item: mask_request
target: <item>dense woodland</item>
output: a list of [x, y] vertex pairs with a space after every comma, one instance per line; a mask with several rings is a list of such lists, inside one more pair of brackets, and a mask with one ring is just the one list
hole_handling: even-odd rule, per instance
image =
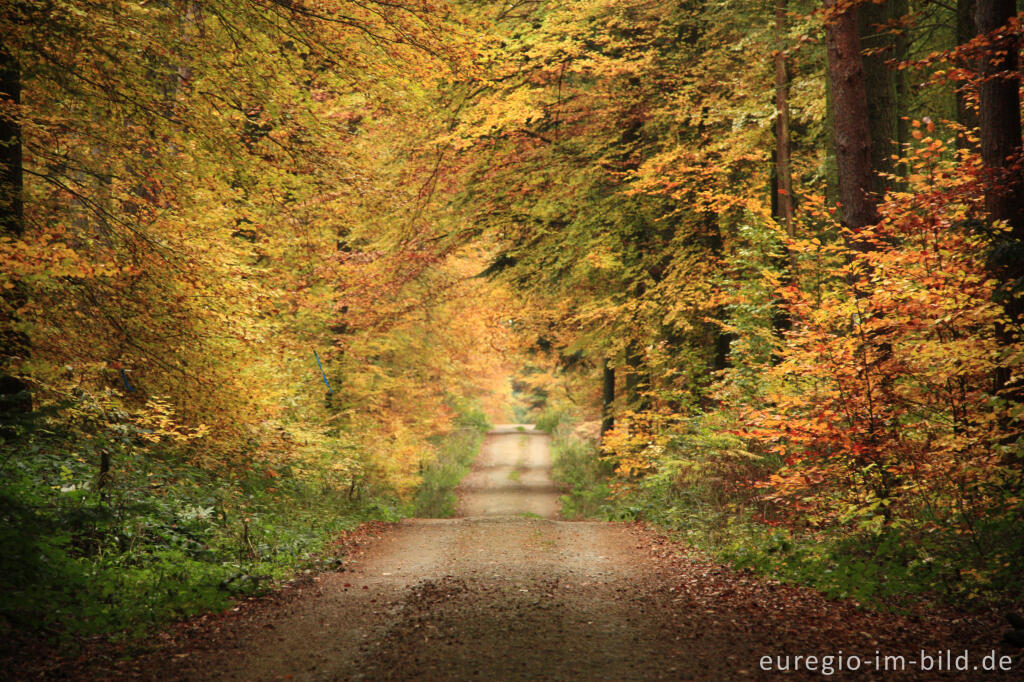
[[608, 0], [484, 3], [431, 0], [15, 0], [0, 13], [2, 432], [0, 448], [0, 629], [70, 635], [140, 629], [222, 604], [316, 562], [334, 532], [363, 520], [450, 512], [450, 491], [491, 420], [532, 420], [555, 433], [569, 514], [651, 521], [685, 533], [693, 544], [736, 564], [868, 602], [911, 593], [971, 603], [1021, 598], [1024, 560], [1024, 338], [1024, 172], [1021, 153], [1021, 18], [1014, 0]]

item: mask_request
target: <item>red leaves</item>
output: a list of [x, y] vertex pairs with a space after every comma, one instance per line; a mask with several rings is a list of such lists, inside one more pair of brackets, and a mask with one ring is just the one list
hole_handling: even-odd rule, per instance
[[[946, 499], [962, 512], [982, 513], [1003, 478], [995, 452], [1006, 435], [996, 427], [995, 409], [988, 395], [995, 359], [1020, 353], [1002, 346], [993, 335], [999, 310], [992, 302], [992, 284], [985, 273], [985, 240], [964, 224], [982, 202], [974, 164], [945, 162], [945, 142], [924, 135], [935, 131], [932, 121], [913, 122], [919, 144], [904, 162], [916, 172], [909, 177], [910, 191], [891, 196], [881, 206], [882, 222], [862, 231], [840, 251], [845, 276], [816, 291], [792, 284], [777, 289], [794, 323], [780, 347], [781, 362], [768, 373], [783, 389], [766, 406], [750, 414], [752, 435], [784, 457], [785, 466], [765, 484], [773, 492], [768, 498], [788, 502], [794, 510], [813, 511], [836, 520], [878, 513], [871, 500], [885, 502], [888, 518], [910, 515], [926, 500]], [[819, 278], [825, 273], [801, 270], [802, 277]], [[965, 495], [967, 488], [987, 493]]]

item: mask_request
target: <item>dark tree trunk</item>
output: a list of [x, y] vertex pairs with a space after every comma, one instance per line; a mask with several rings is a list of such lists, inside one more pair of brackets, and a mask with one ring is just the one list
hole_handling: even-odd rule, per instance
[[[1018, 164], [1021, 148], [1020, 77], [1018, 71], [1018, 46], [1015, 39], [1008, 34], [995, 42], [988, 56], [981, 60], [980, 68], [983, 79], [979, 87], [979, 111], [981, 154], [984, 164], [992, 173], [986, 196], [986, 208], [993, 219], [1008, 221], [1017, 239], [1024, 237], [1024, 196], [1021, 170]], [[1016, 14], [1016, 0], [977, 0], [975, 18], [979, 33], [988, 34], [1006, 25]]]
[[[0, 174], [0, 187], [2, 187], [2, 204], [0, 204], [0, 228], [5, 236], [22, 236], [24, 229], [22, 151], [20, 123], [14, 118], [0, 117]], [[16, 58], [0, 45], [0, 99], [11, 101], [15, 104], [20, 104], [21, 96], [21, 82], [20, 67]]]
[[[789, 77], [784, 47], [788, 21], [787, 12], [788, 0], [775, 0], [775, 104], [776, 110], [775, 131], [775, 148], [773, 154], [772, 195], [772, 214], [790, 238], [795, 236], [793, 188], [791, 165], [791, 143], [789, 97]], [[780, 335], [791, 327], [791, 318], [777, 299], [772, 310], [772, 327], [776, 334]], [[795, 273], [795, 258], [787, 245], [783, 262], [778, 263], [784, 274], [784, 281], [791, 281]], [[726, 355], [719, 360], [722, 349], [716, 349], [716, 364], [726, 362], [728, 347], [723, 350]], [[773, 354], [773, 363], [779, 359]]]
[[108, 449], [102, 448], [101, 453], [99, 473], [97, 479], [97, 488], [101, 503], [108, 504], [110, 497], [108, 488], [110, 480], [111, 456]]
[[721, 331], [715, 336], [714, 356], [712, 362], [712, 369], [716, 371], [726, 370], [730, 365], [729, 356], [733, 335], [727, 332]]
[[[957, 0], [956, 13], [956, 45], [966, 44], [976, 37], [977, 31], [974, 15], [975, 7], [975, 0]], [[958, 90], [956, 94], [956, 100], [957, 122], [969, 130], [975, 129], [979, 126], [977, 111], [969, 106], [966, 93]], [[965, 136], [958, 136], [958, 145], [962, 148], [969, 146]], [[972, 64], [964, 64], [968, 67], [975, 66]]]
[[870, 159], [872, 170], [872, 190], [880, 196], [897, 184], [880, 174], [894, 174], [898, 171], [892, 157], [901, 153], [901, 133], [900, 116], [905, 94], [903, 73], [889, 64], [900, 57], [898, 48], [906, 49], [905, 39], [893, 33], [894, 29], [893, 21], [905, 15], [906, 0], [887, 0], [879, 4], [869, 2], [861, 4], [857, 9], [866, 99], [868, 120], [871, 133]]
[[626, 400], [631, 408], [639, 411], [645, 409], [649, 405], [646, 393], [648, 387], [648, 378], [645, 372], [644, 363], [644, 354], [638, 342], [632, 341], [627, 348], [625, 386]]
[[600, 434], [601, 438], [614, 427], [615, 369], [610, 366], [608, 359], [606, 358], [603, 363], [602, 370], [602, 417]]
[[[866, 86], [858, 28], [857, 6], [851, 6], [840, 12], [831, 13], [826, 22], [826, 44], [828, 56], [828, 78], [831, 88], [832, 112], [835, 139], [839, 197], [842, 207], [842, 223], [855, 232], [878, 221], [877, 200], [873, 194], [874, 178], [872, 163], [872, 138], [870, 133]], [[836, 0], [824, 0], [825, 7], [832, 11]]]
[[775, 11], [776, 52], [775, 57], [775, 97], [776, 111], [775, 134], [775, 167], [776, 189], [773, 205], [777, 217], [789, 236], [794, 236], [794, 210], [790, 151], [789, 80], [785, 53], [783, 49], [785, 35], [787, 28], [787, 0], [776, 0]]
[[[11, 363], [27, 354], [28, 342], [25, 335], [15, 330], [15, 311], [24, 304], [25, 296], [22, 286], [16, 281], [14, 288], [4, 291], [0, 311], [0, 362], [4, 366], [0, 373], [0, 422], [8, 424], [19, 415], [31, 410], [31, 398], [24, 382], [4, 372]], [[21, 128], [16, 113], [14, 117], [0, 117], [0, 235], [17, 238], [24, 234], [23, 171]], [[0, 98], [18, 105], [21, 100], [21, 69], [16, 57], [0, 44]], [[9, 437], [13, 433], [4, 426], [4, 434]]]
[[[870, 252], [871, 246], [857, 236], [863, 228], [879, 222], [874, 169], [872, 165], [872, 137], [868, 109], [868, 100], [861, 44], [858, 32], [858, 5], [841, 4], [839, 12], [835, 8], [837, 0], [823, 0], [828, 13], [826, 19], [826, 45], [828, 57], [828, 77], [832, 90], [832, 111], [834, 123], [839, 192], [842, 209], [842, 223], [849, 231], [845, 238], [851, 248], [862, 253]], [[885, 366], [892, 354], [889, 344], [877, 340], [872, 332], [863, 341], [863, 377], [869, 405], [874, 404], [873, 396], [887, 394], [892, 387]], [[869, 444], [878, 441], [884, 422], [872, 407], [866, 417]], [[864, 299], [867, 295], [856, 277], [851, 276], [853, 296]], [[870, 453], [866, 453], [861, 465], [874, 460]]]
[[[997, 235], [989, 261], [991, 272], [1000, 284], [995, 297], [1008, 313], [1009, 323], [997, 325], [997, 335], [1005, 343], [1011, 343], [1020, 333], [1024, 315], [1024, 221], [1024, 173], [1021, 166], [1022, 135], [1019, 92], [1020, 76], [1018, 70], [1019, 46], [1011, 31], [999, 36], [998, 30], [1016, 15], [1016, 2], [1012, 0], [977, 0], [975, 12], [976, 26], [979, 34], [992, 34], [993, 40], [987, 54], [979, 59], [979, 69], [983, 79], [979, 87], [980, 152], [988, 175], [985, 202], [991, 220], [1006, 221], [1010, 229]], [[999, 368], [994, 379], [994, 389], [1016, 403], [1024, 399], [1024, 386], [1018, 381], [1011, 385], [1009, 368]]]
[[[724, 370], [730, 366], [729, 353], [734, 334], [726, 331], [718, 324], [712, 322], [707, 325], [709, 338], [708, 345], [711, 350], [711, 354], [709, 358], [709, 370], [714, 371]], [[716, 263], [724, 256], [724, 240], [717, 213], [705, 212], [704, 217], [708, 247], [711, 255]], [[715, 318], [723, 320], [728, 319], [728, 312], [725, 306], [718, 306], [713, 313]]]

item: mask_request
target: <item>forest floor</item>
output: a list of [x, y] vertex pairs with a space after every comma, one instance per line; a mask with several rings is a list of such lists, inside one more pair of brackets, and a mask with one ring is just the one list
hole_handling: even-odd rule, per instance
[[[72, 660], [53, 657], [24, 670], [24, 676], [71, 679], [246, 680], [478, 679], [491, 680], [707, 680], [770, 679], [782, 675], [778, 668], [798, 668], [788, 678], [1022, 679], [1022, 652], [999, 646], [1003, 625], [998, 614], [965, 614], [923, 605], [919, 612], [900, 615], [863, 610], [851, 601], [829, 601], [814, 591], [740, 573], [715, 564], [641, 525], [558, 521], [558, 490], [551, 479], [547, 436], [511, 425], [491, 432], [472, 471], [459, 487], [459, 518], [407, 520], [396, 524], [370, 524], [340, 543], [346, 558], [341, 570], [305, 577], [270, 595], [245, 601], [226, 613], [205, 616], [181, 624], [147, 643], [147, 653], [122, 660], [118, 648], [103, 644]], [[992, 662], [1012, 670], [991, 673], [984, 668]]]

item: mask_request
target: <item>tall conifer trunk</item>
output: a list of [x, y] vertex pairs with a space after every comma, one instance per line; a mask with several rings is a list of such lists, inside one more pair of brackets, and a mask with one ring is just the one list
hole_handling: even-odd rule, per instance
[[775, 139], [776, 145], [775, 167], [777, 183], [776, 192], [776, 214], [789, 236], [794, 236], [794, 211], [790, 151], [789, 79], [787, 68], [785, 52], [783, 48], [785, 35], [787, 28], [787, 0], [775, 0], [775, 23], [776, 43], [775, 66], [775, 100], [776, 108]]
[[614, 427], [615, 372], [607, 358], [603, 361], [602, 370], [602, 417], [600, 434], [602, 438], [609, 431]]
[[[826, 22], [826, 44], [828, 56], [828, 77], [831, 88], [832, 115], [834, 128], [839, 197], [842, 207], [842, 223], [853, 232], [878, 221], [877, 201], [872, 191], [874, 186], [874, 173], [872, 165], [872, 138], [870, 132], [866, 85], [858, 27], [857, 6], [849, 6], [831, 16]], [[824, 0], [825, 9], [834, 10], [835, 0]]]
[[894, 175], [898, 172], [892, 156], [899, 156], [906, 132], [900, 122], [906, 94], [904, 72], [895, 68], [892, 62], [905, 57], [906, 41], [897, 23], [906, 13], [906, 0], [886, 0], [881, 3], [867, 2], [858, 6], [857, 10], [868, 118], [871, 134], [872, 189], [880, 196], [896, 184], [885, 175]]
[[[993, 219], [1007, 221], [1013, 230], [1013, 237], [1024, 240], [1024, 177], [1018, 164], [1021, 150], [1020, 76], [1017, 71], [1019, 46], [1012, 35], [1006, 35], [999, 40], [981, 61], [980, 68], [983, 80], [979, 87], [979, 107], [981, 154], [985, 165], [992, 173], [986, 196], [986, 208]], [[977, 0], [975, 18], [979, 33], [988, 34], [1006, 25], [1011, 17], [1016, 15], [1016, 0]]]
[[[0, 205], [0, 228], [5, 236], [21, 236], [24, 231], [22, 148], [20, 125], [16, 118], [0, 116], [0, 189], [1, 194]], [[19, 62], [8, 50], [0, 45], [0, 99], [9, 101], [18, 106], [21, 100], [21, 76]]]
[[[957, 0], [956, 11], [956, 45], [962, 45], [968, 43], [977, 35], [977, 30], [974, 16], [976, 0]], [[968, 129], [974, 129], [978, 127], [978, 120], [977, 111], [969, 105], [967, 93], [959, 89], [956, 93], [956, 121]], [[958, 136], [958, 146], [964, 148], [968, 146], [965, 136]]]
[[[979, 92], [980, 152], [988, 174], [985, 205], [991, 219], [1005, 221], [1010, 229], [996, 237], [989, 263], [991, 272], [1000, 284], [995, 297], [1007, 313], [1008, 321], [997, 326], [997, 336], [1005, 343], [1011, 343], [1020, 335], [1024, 314], [1024, 194], [1024, 170], [1021, 165], [1022, 132], [1020, 106], [1019, 44], [1011, 31], [994, 39], [988, 53], [979, 60], [979, 69], [982, 77]], [[978, 34], [993, 34], [1016, 15], [1016, 2], [1012, 0], [976, 0], [975, 18]], [[1015, 403], [1024, 400], [1024, 385], [1018, 380], [1012, 383], [1010, 369], [1001, 366], [994, 377], [994, 389]]]
[[[864, 253], [871, 251], [870, 244], [858, 238], [858, 232], [879, 221], [875, 177], [867, 89], [859, 31], [858, 5], [840, 4], [838, 9], [836, 0], [824, 0], [826, 11], [826, 43], [828, 58], [828, 77], [832, 90], [832, 102], [842, 222], [847, 229], [846, 240], [851, 249]], [[876, 338], [876, 333], [863, 334], [862, 320], [854, 324], [860, 328], [862, 360], [861, 375], [867, 400], [866, 441], [869, 445], [881, 442], [886, 421], [875, 407], [880, 396], [891, 391], [891, 383], [884, 366], [892, 354], [891, 345]], [[859, 465], [878, 463], [881, 453], [866, 451]], [[852, 275], [853, 296], [865, 300], [868, 294]], [[888, 485], [883, 479], [876, 493], [880, 499], [888, 496]]]
[[[6, 372], [11, 364], [28, 353], [28, 341], [25, 335], [15, 329], [16, 310], [24, 304], [24, 290], [16, 281], [14, 288], [4, 291], [0, 310], [0, 421], [6, 422], [16, 415], [31, 410], [31, 403], [25, 383]], [[17, 238], [24, 234], [22, 133], [17, 111], [11, 117], [0, 116], [0, 235]], [[0, 99], [19, 105], [21, 101], [21, 70], [17, 57], [0, 44]]]

